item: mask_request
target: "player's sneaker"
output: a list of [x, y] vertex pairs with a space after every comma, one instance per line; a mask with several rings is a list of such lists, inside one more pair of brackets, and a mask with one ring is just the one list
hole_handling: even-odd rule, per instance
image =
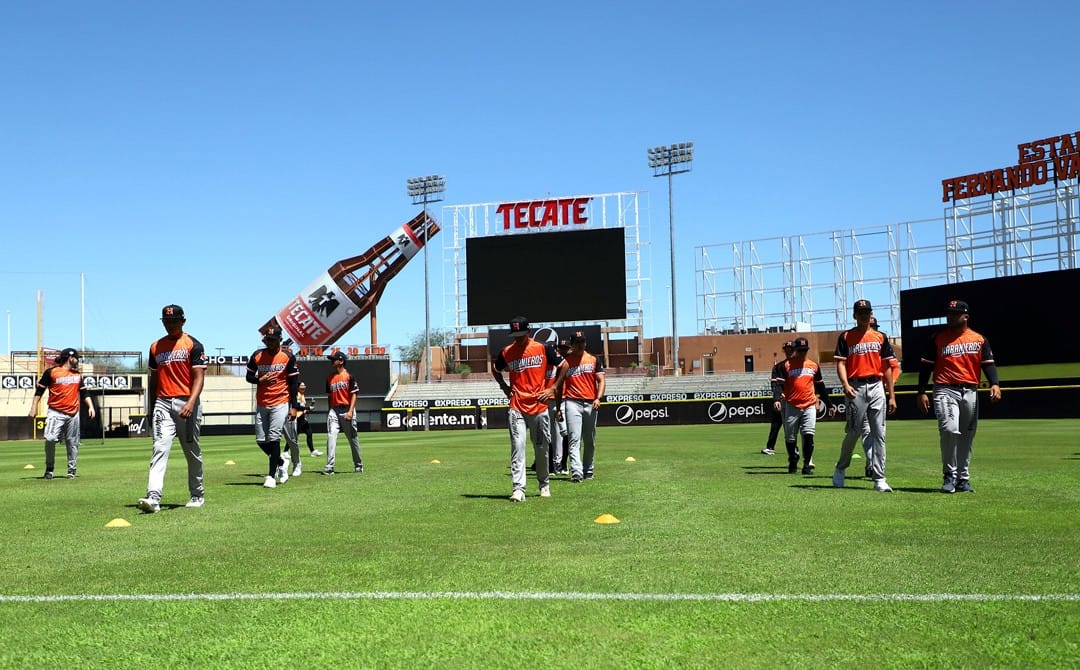
[[969, 480], [959, 480], [956, 486], [956, 492], [967, 492], [974, 493], [975, 489], [971, 485]]
[[803, 467], [801, 471], [802, 475], [812, 475], [814, 470], [814, 464], [808, 464]]
[[843, 488], [845, 485], [845, 475], [844, 470], [837, 468], [834, 472], [832, 476], [832, 482], [834, 487], [839, 488]]
[[941, 493], [951, 494], [956, 491], [956, 482], [950, 477], [945, 477], [941, 489]]
[[76, 476], [76, 470], [74, 469], [69, 469], [67, 476], [68, 479], [74, 479]]
[[277, 484], [274, 477], [269, 475], [265, 477], [263, 485], [264, 488], [276, 488]]
[[322, 470], [320, 474], [325, 475], [334, 475], [335, 473], [334, 469], [330, 467], [328, 467], [323, 470]]
[[309, 455], [312, 457], [317, 457], [322, 456], [324, 455], [322, 451], [315, 449], [317, 450], [312, 450]]
[[357, 473], [362, 473], [364, 472], [364, 468], [363, 464], [359, 464], [354, 466], [354, 472]]
[[291, 476], [294, 477], [299, 477], [302, 473], [302, 466], [300, 461], [297, 461], [292, 471]]
[[760, 453], [762, 454], [769, 455], [775, 455], [775, 450], [767, 447], [762, 449]]
[[584, 479], [587, 480], [593, 480], [594, 478], [594, 473], [592, 472], [588, 472], [584, 474]]
[[548, 498], [551, 497], [551, 494], [549, 486], [542, 486], [539, 493], [540, 497]]
[[520, 489], [515, 489], [510, 497], [510, 501], [515, 502], [525, 502], [525, 492]]
[[875, 480], [874, 486], [874, 490], [880, 492], [891, 492], [893, 491], [884, 478]]
[[156, 513], [160, 511], [160, 504], [157, 498], [147, 497], [145, 498], [140, 498], [137, 503], [138, 508], [146, 513]]
[[191, 508], [201, 508], [204, 504], [204, 498], [200, 496], [192, 496], [189, 501], [184, 507]]
[[798, 468], [798, 459], [792, 460], [789, 459], [788, 468], [788, 473], [793, 474], [797, 472]]
[[43, 476], [43, 479], [50, 480], [54, 478], [54, 475], [52, 471], [46, 471]]

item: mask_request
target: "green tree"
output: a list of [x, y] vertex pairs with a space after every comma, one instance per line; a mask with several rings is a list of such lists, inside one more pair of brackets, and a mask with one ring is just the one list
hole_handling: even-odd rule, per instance
[[[401, 361], [407, 363], [415, 374], [424, 355], [425, 343], [425, 334], [423, 330], [411, 337], [406, 345], [400, 345], [396, 347]], [[432, 347], [443, 347], [448, 370], [453, 368], [453, 357], [452, 346], [454, 339], [453, 331], [448, 329], [432, 329], [428, 338]]]

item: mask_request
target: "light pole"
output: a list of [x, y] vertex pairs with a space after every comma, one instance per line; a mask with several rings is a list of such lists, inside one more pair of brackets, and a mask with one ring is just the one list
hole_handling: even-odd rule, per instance
[[693, 141], [655, 147], [648, 149], [648, 166], [653, 169], [653, 177], [666, 176], [668, 181], [669, 209], [669, 232], [671, 279], [670, 293], [672, 326], [673, 371], [675, 375], [680, 374], [676, 311], [676, 283], [673, 205], [672, 195], [673, 191], [673, 175], [691, 171], [693, 152]]
[[425, 382], [431, 382], [430, 330], [429, 265], [428, 258], [428, 235], [429, 225], [427, 211], [428, 203], [443, 201], [442, 195], [445, 191], [445, 179], [437, 175], [430, 175], [421, 177], [407, 179], [407, 193], [412, 199], [413, 204], [423, 204], [424, 214], [424, 268], [425, 304]]

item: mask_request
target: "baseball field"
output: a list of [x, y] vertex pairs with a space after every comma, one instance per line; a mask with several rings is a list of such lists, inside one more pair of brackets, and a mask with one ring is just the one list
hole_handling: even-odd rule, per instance
[[[597, 479], [577, 484], [556, 476], [550, 499], [540, 499], [531, 471], [526, 503], [511, 504], [506, 431], [362, 434], [366, 473], [318, 476], [322, 461], [304, 456], [304, 474], [273, 490], [262, 489], [265, 461], [251, 437], [205, 437], [206, 506], [187, 510], [186, 463], [174, 446], [160, 514], [141, 514], [134, 503], [145, 492], [150, 440], [84, 441], [76, 479], [44, 480], [41, 442], [5, 442], [0, 447], [0, 668], [261, 668], [284, 667], [409, 668], [1036, 667], [1078, 667], [1080, 653], [1080, 421], [983, 421], [976, 440], [971, 480], [977, 493], [941, 495], [936, 425], [929, 421], [893, 421], [888, 426], [888, 479], [895, 493], [874, 493], [870, 481], [852, 477], [844, 489], [833, 489], [830, 477], [839, 449], [841, 424], [819, 425], [815, 476], [788, 475], [784, 457], [760, 455], [768, 425], [602, 428], [598, 436]], [[349, 461], [347, 445], [339, 446], [339, 465]], [[847, 474], [857, 477], [864, 461], [857, 460]], [[596, 523], [605, 514], [619, 523]]]

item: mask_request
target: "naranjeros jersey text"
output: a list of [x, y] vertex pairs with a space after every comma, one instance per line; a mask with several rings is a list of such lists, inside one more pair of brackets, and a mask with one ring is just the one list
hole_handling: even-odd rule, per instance
[[188, 397], [191, 392], [192, 368], [207, 368], [208, 361], [203, 345], [196, 339], [186, 333], [182, 333], [178, 338], [166, 336], [153, 343], [150, 348], [149, 367], [156, 375], [157, 397], [166, 398]]

